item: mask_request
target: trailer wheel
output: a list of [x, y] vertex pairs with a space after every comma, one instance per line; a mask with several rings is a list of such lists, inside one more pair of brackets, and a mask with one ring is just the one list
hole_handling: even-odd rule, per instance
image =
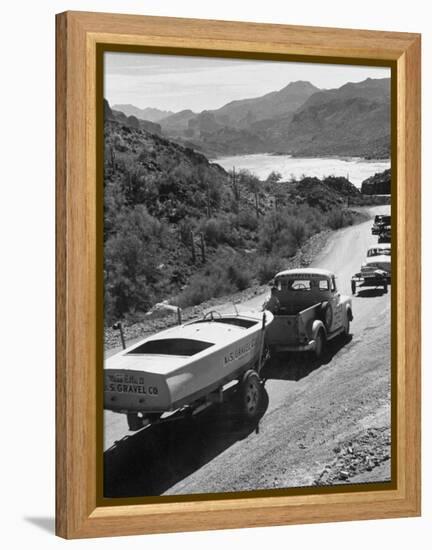
[[137, 413], [129, 413], [127, 414], [127, 418], [128, 426], [130, 431], [136, 431], [140, 430], [143, 426], [144, 419], [143, 417], [139, 417]]
[[259, 376], [254, 370], [248, 370], [244, 375], [240, 383], [239, 394], [239, 404], [243, 417], [248, 421], [253, 421], [259, 416], [262, 399], [262, 384]]
[[356, 281], [352, 280], [351, 281], [351, 290], [353, 295], [357, 294], [356, 293]]

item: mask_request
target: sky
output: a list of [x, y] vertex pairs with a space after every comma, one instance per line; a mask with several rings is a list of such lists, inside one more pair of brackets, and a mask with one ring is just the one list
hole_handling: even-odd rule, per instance
[[291, 82], [305, 79], [320, 88], [337, 88], [348, 82], [358, 82], [369, 78], [381, 78], [390, 77], [390, 69], [378, 67], [246, 60], [185, 56], [121, 53], [107, 52], [105, 56], [104, 85], [104, 95], [111, 105], [120, 104], [132, 104], [140, 108], [150, 107], [178, 112], [184, 109], [190, 109], [197, 112], [207, 109], [216, 109], [233, 100], [260, 96], [272, 91], [279, 90]]

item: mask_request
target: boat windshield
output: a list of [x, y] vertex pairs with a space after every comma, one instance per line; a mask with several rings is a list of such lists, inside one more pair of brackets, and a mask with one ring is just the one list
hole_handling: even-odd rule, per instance
[[214, 345], [215, 344], [199, 340], [178, 338], [174, 339], [164, 339], [148, 341], [127, 352], [127, 355], [147, 354], [162, 355], [192, 356]]

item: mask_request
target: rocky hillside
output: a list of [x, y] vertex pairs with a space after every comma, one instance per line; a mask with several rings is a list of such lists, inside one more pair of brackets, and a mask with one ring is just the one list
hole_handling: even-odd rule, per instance
[[115, 121], [128, 126], [135, 129], [142, 129], [154, 134], [162, 134], [161, 126], [159, 124], [152, 122], [148, 120], [143, 120], [133, 115], [127, 116], [124, 112], [112, 109], [111, 108], [106, 100], [104, 100], [104, 116], [106, 121]]
[[311, 96], [289, 121], [278, 121], [266, 131], [272, 142], [274, 148], [300, 156], [350, 155], [377, 158], [388, 158], [390, 151], [390, 79], [368, 79], [359, 83], [349, 83], [336, 90], [321, 91]]
[[248, 128], [254, 123], [261, 120], [272, 119], [293, 113], [304, 104], [307, 99], [320, 90], [309, 82], [303, 81], [290, 82], [286, 87], [278, 91], [271, 92], [261, 97], [241, 100], [231, 102], [217, 110], [212, 111], [218, 121], [226, 125], [239, 128]]
[[391, 194], [391, 170], [389, 169], [382, 172], [378, 173], [363, 181], [361, 188], [361, 192], [368, 195], [381, 194], [379, 195], [387, 194]]
[[174, 137], [179, 137], [183, 136], [187, 137], [192, 134], [187, 133], [189, 121], [194, 119], [198, 115], [191, 110], [187, 109], [170, 115], [164, 118], [160, 121], [162, 128], [165, 134]]

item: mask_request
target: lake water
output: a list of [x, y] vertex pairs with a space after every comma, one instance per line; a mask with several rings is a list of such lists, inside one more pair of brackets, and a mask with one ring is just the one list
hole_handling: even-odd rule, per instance
[[321, 178], [332, 175], [347, 177], [355, 186], [360, 187], [362, 182], [369, 177], [390, 167], [390, 160], [367, 160], [360, 158], [297, 158], [286, 155], [256, 154], [220, 157], [211, 161], [219, 164], [226, 170], [231, 170], [234, 166], [236, 170], [247, 169], [254, 173], [261, 179], [266, 179], [270, 172], [275, 171], [280, 172], [285, 180], [292, 176], [296, 179], [300, 179], [302, 175]]

